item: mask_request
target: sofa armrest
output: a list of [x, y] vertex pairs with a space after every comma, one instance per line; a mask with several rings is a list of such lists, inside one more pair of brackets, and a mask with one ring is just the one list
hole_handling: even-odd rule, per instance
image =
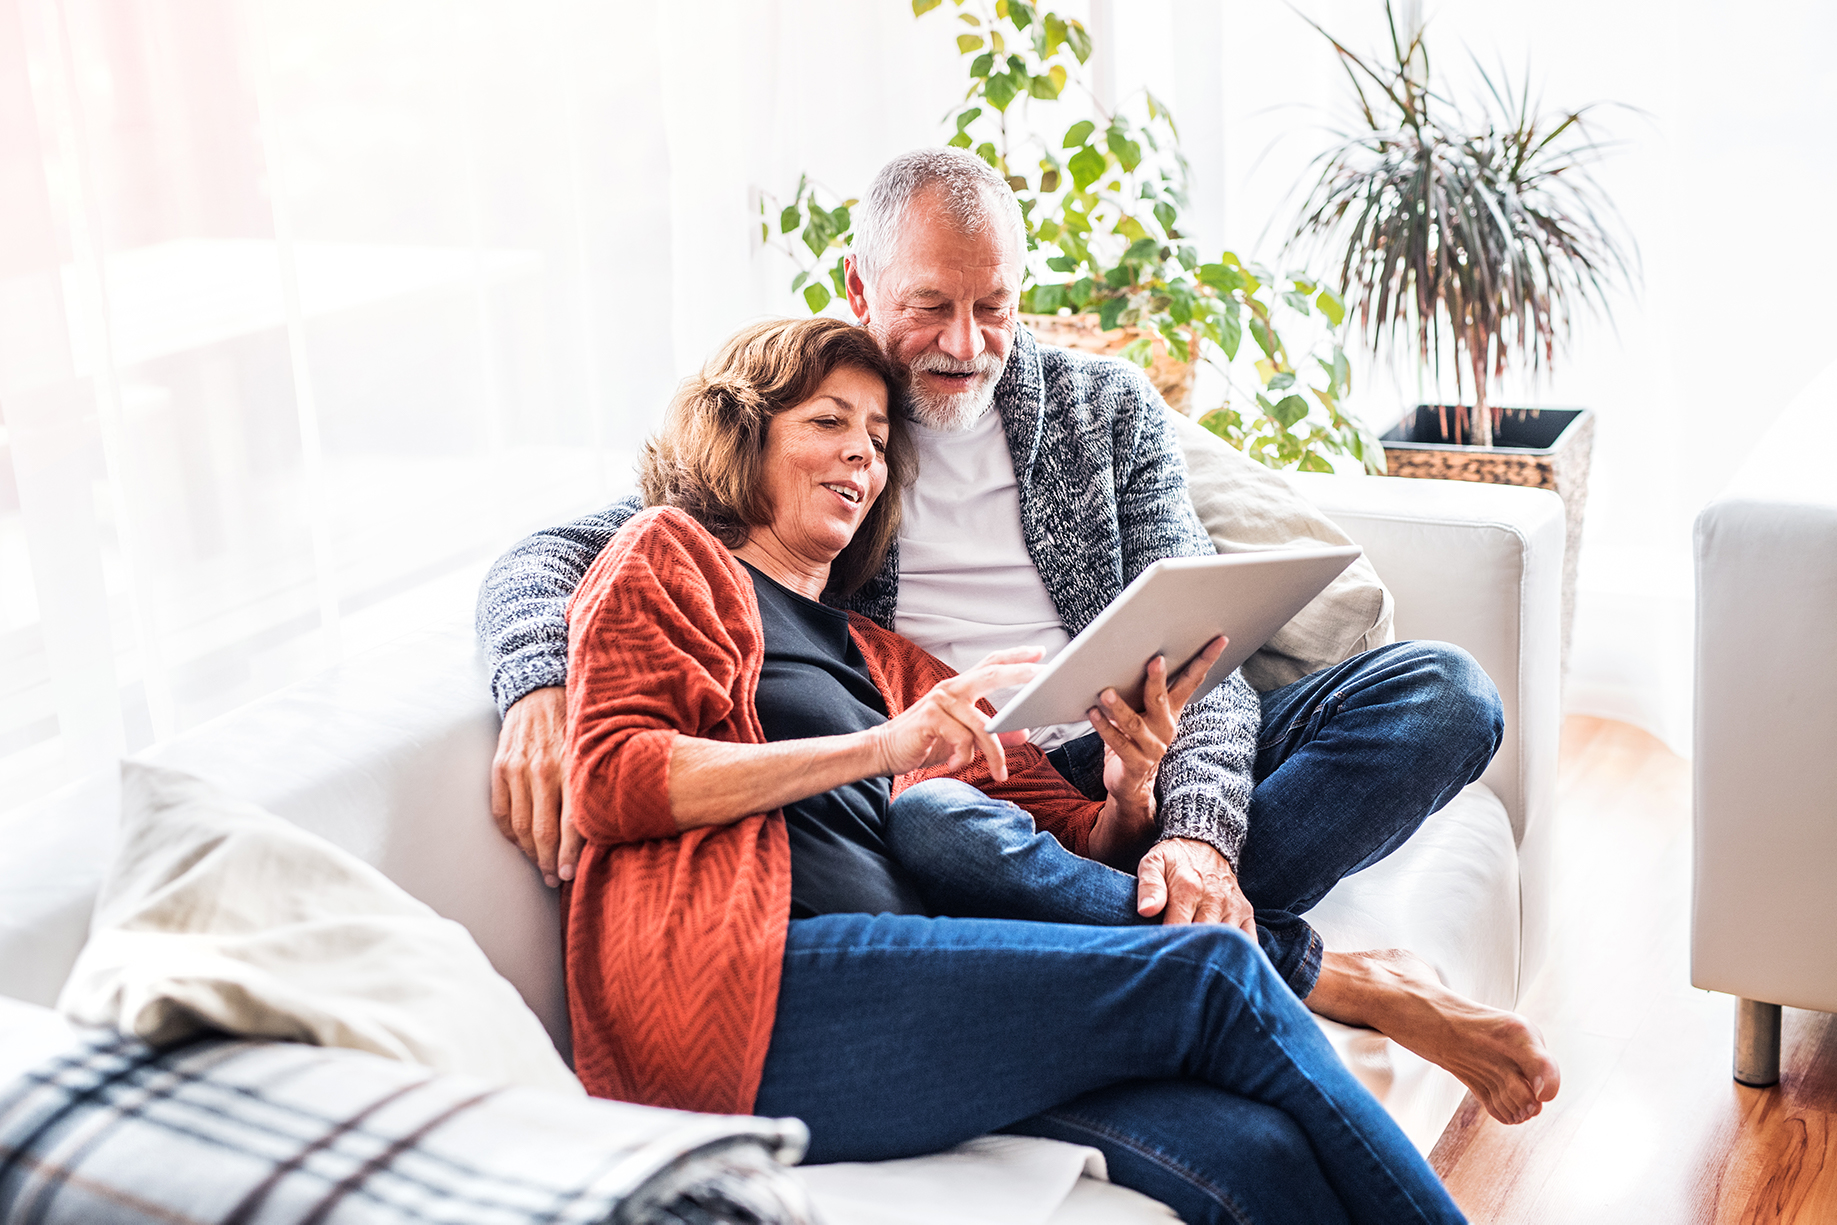
[[1560, 724], [1560, 593], [1563, 545], [1562, 501], [1547, 491], [1458, 481], [1343, 478], [1294, 473], [1290, 481], [1359, 543], [1394, 596], [1397, 638], [1447, 640], [1471, 652], [1499, 688], [1506, 714], [1506, 740], [1483, 780], [1504, 802], [1519, 842], [1547, 814], [1554, 792], [1554, 771]]
[[1289, 473], [1291, 484], [1323, 510], [1363, 547], [1395, 599], [1395, 629], [1399, 639], [1432, 639], [1455, 643], [1472, 654], [1498, 686], [1505, 711], [1505, 739], [1482, 780], [1504, 804], [1519, 844], [1524, 915], [1525, 982], [1541, 962], [1547, 918], [1547, 841], [1542, 833], [1554, 803], [1561, 716], [1561, 587], [1565, 538], [1563, 502], [1549, 491], [1472, 482], [1348, 477]]

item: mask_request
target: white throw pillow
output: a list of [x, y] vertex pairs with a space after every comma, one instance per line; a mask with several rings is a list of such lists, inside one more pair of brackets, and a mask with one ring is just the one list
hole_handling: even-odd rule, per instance
[[123, 762], [120, 848], [98, 897], [90, 935], [58, 1000], [58, 1009], [78, 1023], [115, 1027], [160, 1046], [208, 1029], [353, 1049], [496, 1082], [584, 1093], [513, 986], [497, 974], [464, 927], [433, 912], [374, 868], [318, 837], [187, 774], [133, 762]]
[[[1188, 472], [1190, 498], [1219, 553], [1355, 543], [1312, 503], [1295, 492], [1278, 472], [1262, 466], [1192, 420], [1170, 412]], [[1368, 560], [1361, 556], [1242, 666], [1246, 680], [1260, 693], [1276, 689], [1320, 669], [1395, 640], [1392, 597]]]

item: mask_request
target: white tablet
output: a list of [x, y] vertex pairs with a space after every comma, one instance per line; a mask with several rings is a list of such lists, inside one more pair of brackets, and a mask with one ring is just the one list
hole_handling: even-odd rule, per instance
[[1230, 642], [1188, 704], [1209, 692], [1298, 613], [1362, 552], [1356, 545], [1165, 559], [1148, 567], [988, 723], [989, 731], [1000, 732], [1084, 721], [1102, 690], [1113, 686], [1133, 708], [1140, 708], [1147, 664], [1158, 654], [1166, 657], [1170, 679], [1220, 633]]

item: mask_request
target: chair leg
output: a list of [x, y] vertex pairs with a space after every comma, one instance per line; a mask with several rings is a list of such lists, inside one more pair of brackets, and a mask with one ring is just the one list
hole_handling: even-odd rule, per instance
[[1734, 1079], [1739, 1083], [1753, 1087], [1764, 1087], [1776, 1084], [1779, 1079], [1782, 1010], [1780, 1005], [1743, 998], [1737, 1001], [1737, 1020], [1734, 1056]]

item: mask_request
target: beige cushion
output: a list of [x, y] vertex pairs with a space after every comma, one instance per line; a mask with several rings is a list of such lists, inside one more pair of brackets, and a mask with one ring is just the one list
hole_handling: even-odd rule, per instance
[[[1220, 554], [1312, 545], [1343, 545], [1355, 543], [1312, 504], [1297, 494], [1280, 474], [1261, 465], [1188, 418], [1171, 413], [1188, 470], [1190, 494], [1198, 514]], [[1330, 665], [1395, 640], [1392, 597], [1368, 560], [1361, 556], [1242, 666], [1243, 674], [1254, 688], [1265, 693]]]
[[135, 762], [123, 763], [120, 847], [99, 894], [90, 935], [58, 1000], [58, 1009], [78, 1023], [111, 1026], [162, 1046], [206, 1029], [353, 1049], [497, 1082], [583, 1093], [535, 1017], [510, 984], [497, 974], [463, 925], [440, 917], [367, 864], [328, 842], [190, 775]]

